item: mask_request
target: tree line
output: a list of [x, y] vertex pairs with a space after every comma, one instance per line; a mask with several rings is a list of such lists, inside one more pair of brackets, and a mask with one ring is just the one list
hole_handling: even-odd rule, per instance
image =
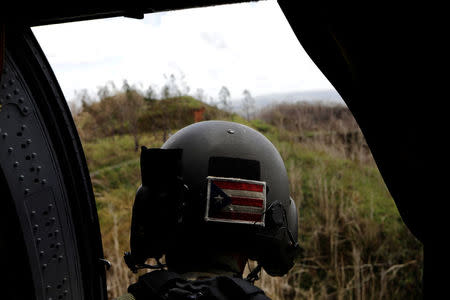
[[86, 104], [92, 104], [93, 102], [100, 101], [106, 98], [110, 98], [118, 94], [132, 91], [138, 94], [146, 101], [152, 101], [186, 96], [190, 96], [198, 100], [228, 112], [240, 112], [248, 121], [256, 116], [255, 100], [248, 88], [242, 91], [242, 97], [240, 102], [231, 100], [231, 93], [228, 87], [224, 85], [221, 87], [216, 97], [209, 96], [202, 88], [198, 88], [194, 91], [188, 86], [185, 80], [185, 76], [181, 74], [178, 79], [173, 73], [169, 75], [164, 75], [165, 83], [160, 89], [156, 84], [151, 84], [145, 89], [134, 84], [130, 85], [127, 80], [123, 80], [122, 87], [118, 88], [111, 80], [104, 85], [97, 88], [96, 97], [91, 96], [86, 88], [75, 92], [75, 98], [68, 102], [73, 115], [80, 113], [86, 106]]

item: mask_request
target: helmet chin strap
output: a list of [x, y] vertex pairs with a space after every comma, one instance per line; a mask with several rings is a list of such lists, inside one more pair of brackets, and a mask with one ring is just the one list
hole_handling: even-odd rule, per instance
[[133, 273], [138, 273], [136, 272], [140, 269], [154, 269], [152, 270], [159, 269], [163, 269], [167, 267], [166, 264], [162, 264], [159, 260], [160, 259], [155, 259], [157, 263], [155, 264], [157, 265], [151, 265], [143, 263], [139, 263], [139, 264], [135, 262], [131, 253], [129, 252], [125, 252], [124, 254], [124, 258], [125, 262], [129, 268]]
[[255, 269], [251, 270], [251, 272], [247, 275], [246, 280], [253, 284], [257, 280], [259, 280], [260, 276], [260, 271], [261, 273], [262, 266], [258, 263]]

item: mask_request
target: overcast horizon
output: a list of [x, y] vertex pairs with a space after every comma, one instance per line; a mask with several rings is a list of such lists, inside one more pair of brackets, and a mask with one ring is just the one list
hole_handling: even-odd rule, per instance
[[243, 90], [247, 89], [255, 96], [271, 94], [321, 90], [335, 90], [312, 61], [301, 46], [276, 1], [253, 2], [148, 14], [141, 20], [121, 17], [34, 27], [32, 29], [56, 75], [67, 101], [75, 99], [75, 92], [86, 89], [93, 98], [99, 87], [111, 82], [120, 89], [124, 79], [145, 91], [151, 84], [158, 92], [166, 82], [165, 77], [172, 74], [190, 88], [189, 94], [194, 95], [198, 89], [202, 89], [207, 96], [216, 98], [222, 86], [226, 86], [230, 91], [232, 100], [241, 98]]

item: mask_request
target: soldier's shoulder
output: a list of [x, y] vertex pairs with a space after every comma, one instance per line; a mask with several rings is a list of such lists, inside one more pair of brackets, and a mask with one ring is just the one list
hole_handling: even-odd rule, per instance
[[213, 280], [220, 282], [220, 286], [230, 297], [230, 299], [241, 299], [262, 300], [266, 300], [271, 298], [266, 296], [264, 291], [247, 280], [240, 278], [225, 276], [218, 276]]
[[146, 274], [140, 277], [137, 283], [129, 287], [128, 291], [135, 295], [137, 300], [146, 298], [151, 299], [231, 299], [254, 300], [271, 300], [265, 294], [263, 290], [255, 286], [250, 282], [241, 278], [237, 278], [229, 276], [218, 276], [204, 279], [190, 280], [185, 279], [180, 275], [176, 273], [165, 271], [154, 271]]

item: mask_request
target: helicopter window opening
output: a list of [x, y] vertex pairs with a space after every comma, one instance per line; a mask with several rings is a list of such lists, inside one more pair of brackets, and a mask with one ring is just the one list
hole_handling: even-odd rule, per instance
[[359, 127], [339, 94], [306, 54], [275, 0], [146, 14], [142, 20], [121, 17], [36, 27], [32, 28], [57, 77], [78, 129], [85, 153], [95, 194], [105, 255], [116, 266], [107, 272], [110, 297], [116, 297], [125, 292], [132, 278], [122, 258], [124, 252], [129, 250], [129, 238], [131, 211], [136, 190], [140, 183], [139, 146], [158, 147], [179, 129], [193, 122], [212, 119], [230, 120], [246, 124], [260, 131], [273, 142], [285, 161], [293, 197], [299, 210], [299, 243], [306, 253], [287, 276], [270, 281], [266, 273], [257, 283], [273, 297], [281, 297], [279, 286], [287, 286], [292, 293], [314, 297], [330, 296], [396, 298], [421, 298], [422, 248], [402, 222], [394, 203], [380, 175]]
[[89, 97], [98, 99], [101, 87], [121, 89], [124, 79], [131, 85], [135, 84], [145, 92], [150, 86], [158, 94], [174, 75], [180, 93], [202, 97], [207, 103], [212, 97], [216, 102], [221, 86], [227, 87], [236, 106], [240, 106], [243, 91], [248, 90], [256, 99], [257, 106], [264, 101], [256, 96], [283, 93], [276, 96], [278, 102], [295, 95], [284, 95], [291, 92], [304, 100], [319, 98], [324, 101], [343, 102], [332, 86], [307, 55], [301, 46], [278, 5], [275, 1], [256, 2], [146, 14], [142, 20], [122, 17], [34, 27], [33, 30], [54, 70], [67, 100], [72, 103], [84, 96], [83, 91], [87, 90]]

